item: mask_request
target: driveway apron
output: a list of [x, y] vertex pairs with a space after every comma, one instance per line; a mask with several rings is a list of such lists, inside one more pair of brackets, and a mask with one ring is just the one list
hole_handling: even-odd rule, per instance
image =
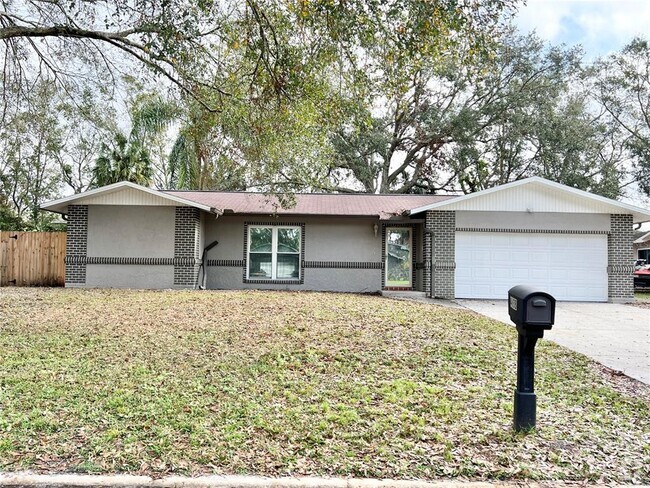
[[[610, 368], [621, 371], [627, 375], [650, 385], [650, 309], [621, 304], [573, 302], [557, 302], [555, 324], [552, 330], [545, 333], [545, 338], [572, 350], [583, 354]], [[478, 313], [514, 326], [508, 317], [507, 300], [456, 300], [459, 304]]]

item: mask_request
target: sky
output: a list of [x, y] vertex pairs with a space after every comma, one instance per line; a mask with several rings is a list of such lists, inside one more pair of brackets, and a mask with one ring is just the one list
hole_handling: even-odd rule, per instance
[[555, 44], [564, 44], [571, 46], [581, 44], [589, 61], [618, 50], [628, 43], [635, 36], [650, 37], [650, 0], [527, 0], [527, 5], [520, 7], [514, 22], [523, 34], [535, 30], [540, 37]]
[[[514, 23], [522, 33], [535, 31], [538, 36], [554, 44], [564, 44], [568, 47], [580, 44], [585, 52], [585, 60], [590, 61], [621, 49], [635, 36], [650, 38], [650, 0], [527, 0], [527, 5], [520, 7]], [[635, 192], [620, 199], [625, 202], [646, 208], [650, 207], [650, 200]], [[650, 231], [650, 223], [643, 225], [643, 230]]]

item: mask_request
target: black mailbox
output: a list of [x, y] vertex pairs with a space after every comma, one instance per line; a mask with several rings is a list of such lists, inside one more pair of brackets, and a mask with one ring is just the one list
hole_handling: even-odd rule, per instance
[[545, 292], [539, 291], [530, 286], [524, 285], [519, 285], [510, 289], [508, 294], [509, 302], [509, 311], [510, 319], [516, 324], [519, 331], [528, 335], [539, 334], [538, 337], [543, 337], [543, 330], [549, 330], [554, 323], [555, 313], [555, 299], [549, 294]]
[[536, 424], [536, 396], [534, 392], [534, 351], [537, 340], [543, 337], [544, 330], [551, 330], [555, 316], [555, 299], [549, 294], [526, 285], [519, 285], [510, 289], [508, 293], [508, 305], [510, 318], [516, 325], [518, 333], [517, 374], [517, 386], [515, 391], [513, 415], [514, 419], [514, 429], [518, 431], [532, 429]]

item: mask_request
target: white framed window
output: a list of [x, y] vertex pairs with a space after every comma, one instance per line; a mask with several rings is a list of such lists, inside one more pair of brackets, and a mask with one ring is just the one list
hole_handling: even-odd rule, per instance
[[253, 280], [300, 280], [300, 267], [302, 230], [300, 226], [278, 226], [250, 225], [248, 229], [247, 258], [247, 278]]

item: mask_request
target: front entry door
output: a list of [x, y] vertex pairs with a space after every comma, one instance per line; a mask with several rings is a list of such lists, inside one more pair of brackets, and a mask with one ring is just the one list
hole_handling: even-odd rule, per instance
[[409, 227], [389, 227], [386, 229], [385, 282], [385, 287], [397, 287], [412, 288], [412, 229]]

